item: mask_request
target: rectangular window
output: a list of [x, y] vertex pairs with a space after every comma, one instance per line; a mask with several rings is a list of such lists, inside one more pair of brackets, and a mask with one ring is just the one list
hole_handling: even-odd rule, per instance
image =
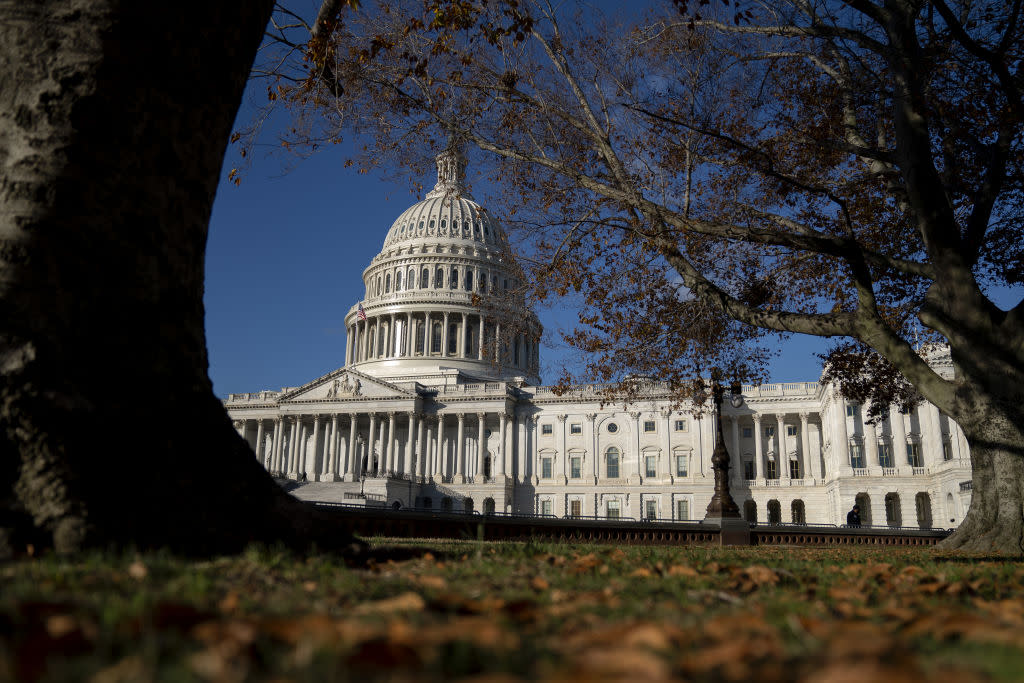
[[765, 437], [771, 438], [775, 436], [776, 430], [774, 426], [766, 426], [765, 429]]
[[613, 479], [619, 477], [619, 462], [618, 455], [609, 454], [607, 462], [607, 477]]
[[643, 426], [643, 430], [645, 433], [656, 432], [656, 426], [655, 421], [651, 420], [649, 421], [644, 421]]
[[570, 434], [577, 435], [582, 434], [582, 423], [570, 423]]
[[570, 515], [573, 517], [580, 517], [582, 514], [582, 501], [577, 499], [570, 501]]
[[952, 451], [950, 442], [946, 441], [947, 442], [943, 442], [943, 459], [946, 461], [952, 460]]
[[800, 469], [800, 462], [797, 460], [790, 460], [790, 477], [793, 479], [801, 479], [802, 477]]
[[646, 519], [651, 520], [657, 519], [657, 501], [652, 499], [645, 500], [645, 515]]
[[542, 435], [551, 435], [553, 432], [553, 426], [550, 424], [542, 424], [541, 431]]
[[864, 455], [862, 446], [858, 444], [852, 444], [849, 446], [850, 464], [855, 469], [863, 469], [865, 466]]
[[744, 473], [744, 478], [747, 480], [751, 480], [755, 479], [755, 475], [754, 462], [752, 459], [747, 459], [743, 461]]
[[552, 470], [552, 458], [541, 458], [541, 477], [545, 479], [549, 479], [553, 477]]
[[541, 514], [547, 516], [553, 516], [553, 503], [550, 499], [546, 499], [541, 501]]
[[797, 436], [797, 425], [787, 425], [786, 430], [787, 436], [793, 437]]
[[449, 355], [453, 355], [457, 353], [458, 338], [458, 325], [453, 323], [449, 325], [448, 342], [448, 347], [447, 352]]
[[742, 427], [742, 434], [743, 438], [753, 438], [753, 429], [750, 427]]
[[690, 519], [689, 510], [689, 501], [685, 499], [677, 500], [676, 505], [677, 511], [677, 520], [682, 521], [686, 521]]
[[616, 519], [620, 518], [620, 501], [616, 500], [611, 500], [607, 502], [607, 517], [610, 519]]
[[908, 462], [912, 467], [919, 468], [923, 467], [923, 462], [920, 449], [920, 445], [917, 443], [909, 443], [907, 446], [907, 450]]
[[676, 455], [676, 476], [680, 477], [684, 477], [688, 476], [688, 456], [684, 454], [682, 455]]
[[768, 460], [766, 466], [766, 479], [778, 479], [778, 474], [777, 465], [774, 460]]
[[647, 477], [655, 477], [657, 474], [657, 456], [649, 455], [645, 457], [645, 473]]
[[884, 444], [879, 444], [879, 462], [881, 467], [886, 468], [892, 468], [894, 465], [891, 446]]
[[846, 406], [846, 413], [847, 417], [852, 417], [856, 416], [857, 411], [857, 407], [851, 403]]
[[571, 478], [577, 479], [582, 477], [582, 458], [578, 456], [570, 458], [571, 474]]
[[684, 432], [688, 430], [687, 421], [684, 419], [676, 419], [674, 423], [674, 427], [675, 431]]

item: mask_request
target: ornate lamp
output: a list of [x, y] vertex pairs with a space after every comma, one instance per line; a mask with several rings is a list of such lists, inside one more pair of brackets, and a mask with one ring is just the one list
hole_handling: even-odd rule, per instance
[[[721, 371], [715, 367], [712, 371], [712, 393], [717, 421], [715, 444], [711, 460], [715, 478], [715, 492], [707, 508], [706, 519], [737, 519], [741, 517], [738, 507], [730, 493], [728, 473], [730, 466], [730, 456], [725, 444], [722, 429], [721, 408], [724, 392], [721, 382]], [[743, 401], [738, 382], [734, 382], [731, 387], [730, 402], [735, 408], [741, 406]]]

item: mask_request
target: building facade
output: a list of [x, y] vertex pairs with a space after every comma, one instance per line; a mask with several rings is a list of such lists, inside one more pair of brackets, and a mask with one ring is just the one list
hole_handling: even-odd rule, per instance
[[[438, 183], [425, 199], [406, 210], [387, 232], [382, 249], [363, 273], [365, 297], [346, 314], [345, 366], [299, 387], [228, 395], [225, 405], [238, 430], [270, 473], [301, 482], [292, 492], [305, 499], [438, 510], [689, 521], [702, 519], [713, 492], [711, 462], [717, 417], [676, 407], [665, 385], [647, 381], [641, 399], [626, 406], [603, 404], [600, 386], [583, 385], [560, 395], [539, 383], [539, 322], [519, 295], [519, 277], [503, 228], [464, 191], [462, 157], [449, 150], [438, 156]], [[864, 524], [916, 527], [953, 527], [962, 520], [970, 501], [971, 471], [967, 443], [958, 425], [927, 402], [906, 413], [894, 410], [880, 423], [867, 424], [865, 407], [844, 400], [834, 386], [811, 382], [743, 386], [741, 406], [723, 405], [721, 429], [731, 458], [730, 487], [745, 519], [762, 523], [845, 524], [847, 510], [859, 502]], [[953, 373], [947, 350], [931, 349], [927, 360], [943, 374]]]

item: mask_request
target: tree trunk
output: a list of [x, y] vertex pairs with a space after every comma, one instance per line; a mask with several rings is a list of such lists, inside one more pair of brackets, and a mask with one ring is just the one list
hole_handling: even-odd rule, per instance
[[968, 434], [972, 463], [972, 499], [967, 515], [957, 529], [940, 547], [974, 553], [1017, 555], [1024, 554], [1024, 460], [1016, 449], [1010, 449], [992, 444], [990, 439], [973, 438]]
[[273, 1], [190, 3], [142, 3], [131, 0], [0, 0], [0, 311], [0, 554], [28, 541], [66, 551], [88, 546], [126, 544], [199, 553], [234, 551], [255, 540], [335, 545], [349, 541], [349, 535], [319, 523], [305, 507], [279, 489], [232, 427], [208, 380], [202, 301], [207, 228], [227, 139]]

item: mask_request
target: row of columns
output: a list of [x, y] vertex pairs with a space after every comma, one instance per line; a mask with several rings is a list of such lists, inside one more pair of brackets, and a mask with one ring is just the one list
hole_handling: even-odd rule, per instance
[[[925, 402], [916, 408], [919, 430], [915, 435], [908, 434], [906, 423], [907, 416], [896, 407], [891, 407], [886, 422], [889, 426], [888, 438], [879, 436], [877, 425], [869, 425], [864, 422], [863, 406], [856, 406], [856, 417], [847, 417], [847, 402], [836, 393], [828, 409], [831, 417], [828, 421], [833, 430], [831, 436], [833, 445], [832, 454], [835, 466], [851, 466], [851, 445], [859, 445], [864, 449], [865, 467], [882, 467], [880, 457], [882, 444], [891, 446], [892, 461], [891, 468], [909, 467], [907, 445], [919, 443], [922, 460], [921, 466], [925, 468], [933, 467], [944, 461], [944, 440], [941, 422], [943, 418], [935, 405]], [[950, 419], [948, 432], [951, 459], [969, 458], [966, 440], [960, 427]]]
[[[775, 478], [786, 482], [792, 479], [790, 468], [790, 450], [787, 446], [787, 430], [786, 413], [766, 414], [750, 414], [754, 442], [753, 451], [754, 478], [767, 478], [769, 454], [774, 454], [777, 469]], [[799, 464], [799, 474], [801, 479], [808, 475], [813, 479], [820, 479], [824, 474], [821, 470], [820, 457], [811, 451], [809, 434], [810, 412], [800, 412], [798, 433], [799, 447], [796, 451]], [[743, 416], [726, 416], [731, 422], [731, 466], [736, 469], [736, 479], [743, 478], [743, 451], [741, 446], [740, 433]], [[775, 421], [776, 425], [774, 437], [770, 437], [769, 449], [765, 449], [763, 422]]]
[[[439, 313], [427, 312], [418, 313], [408, 312], [369, 317], [365, 320], [356, 320], [348, 329], [346, 352], [346, 365], [377, 359], [431, 356], [449, 357], [482, 361], [492, 356], [497, 362], [501, 347], [496, 344], [489, 350], [486, 337], [487, 321], [483, 314], [444, 311]], [[515, 356], [514, 349], [519, 348], [518, 356], [507, 359], [511, 365], [527, 370], [534, 370], [539, 362], [539, 346], [529, 334], [521, 331], [508, 340], [510, 355]], [[441, 324], [440, 351], [433, 351], [433, 323]], [[417, 329], [414, 325], [423, 325], [423, 350], [416, 350], [416, 339], [419, 335], [412, 332]], [[456, 349], [450, 353], [450, 327], [454, 320], [456, 325]], [[500, 321], [491, 324], [495, 339], [502, 340], [502, 326]], [[477, 323], [472, 345], [467, 331], [474, 318]]]
[[[474, 477], [502, 477], [509, 474], [507, 446], [510, 436], [509, 421], [516, 418], [504, 413], [497, 413], [499, 432], [498, 442], [489, 473], [485, 459], [488, 455], [486, 429], [489, 412], [469, 413], [476, 421], [476, 442], [468, 438], [466, 414], [456, 414], [457, 438], [451, 444], [446, 428], [448, 415], [425, 416], [415, 412], [385, 413], [280, 416], [268, 419], [238, 420], [234, 424], [244, 438], [248, 436], [250, 422], [256, 422], [255, 453], [260, 462], [272, 473], [298, 478], [312, 470], [320, 481], [355, 480], [362, 476], [402, 475], [420, 478], [439, 476], [445, 479], [463, 480]], [[525, 422], [520, 429], [520, 464], [525, 452]], [[404, 417], [405, 440], [399, 441], [398, 422]], [[363, 432], [360, 423], [368, 419], [368, 427]], [[343, 420], [348, 420], [346, 435]]]

